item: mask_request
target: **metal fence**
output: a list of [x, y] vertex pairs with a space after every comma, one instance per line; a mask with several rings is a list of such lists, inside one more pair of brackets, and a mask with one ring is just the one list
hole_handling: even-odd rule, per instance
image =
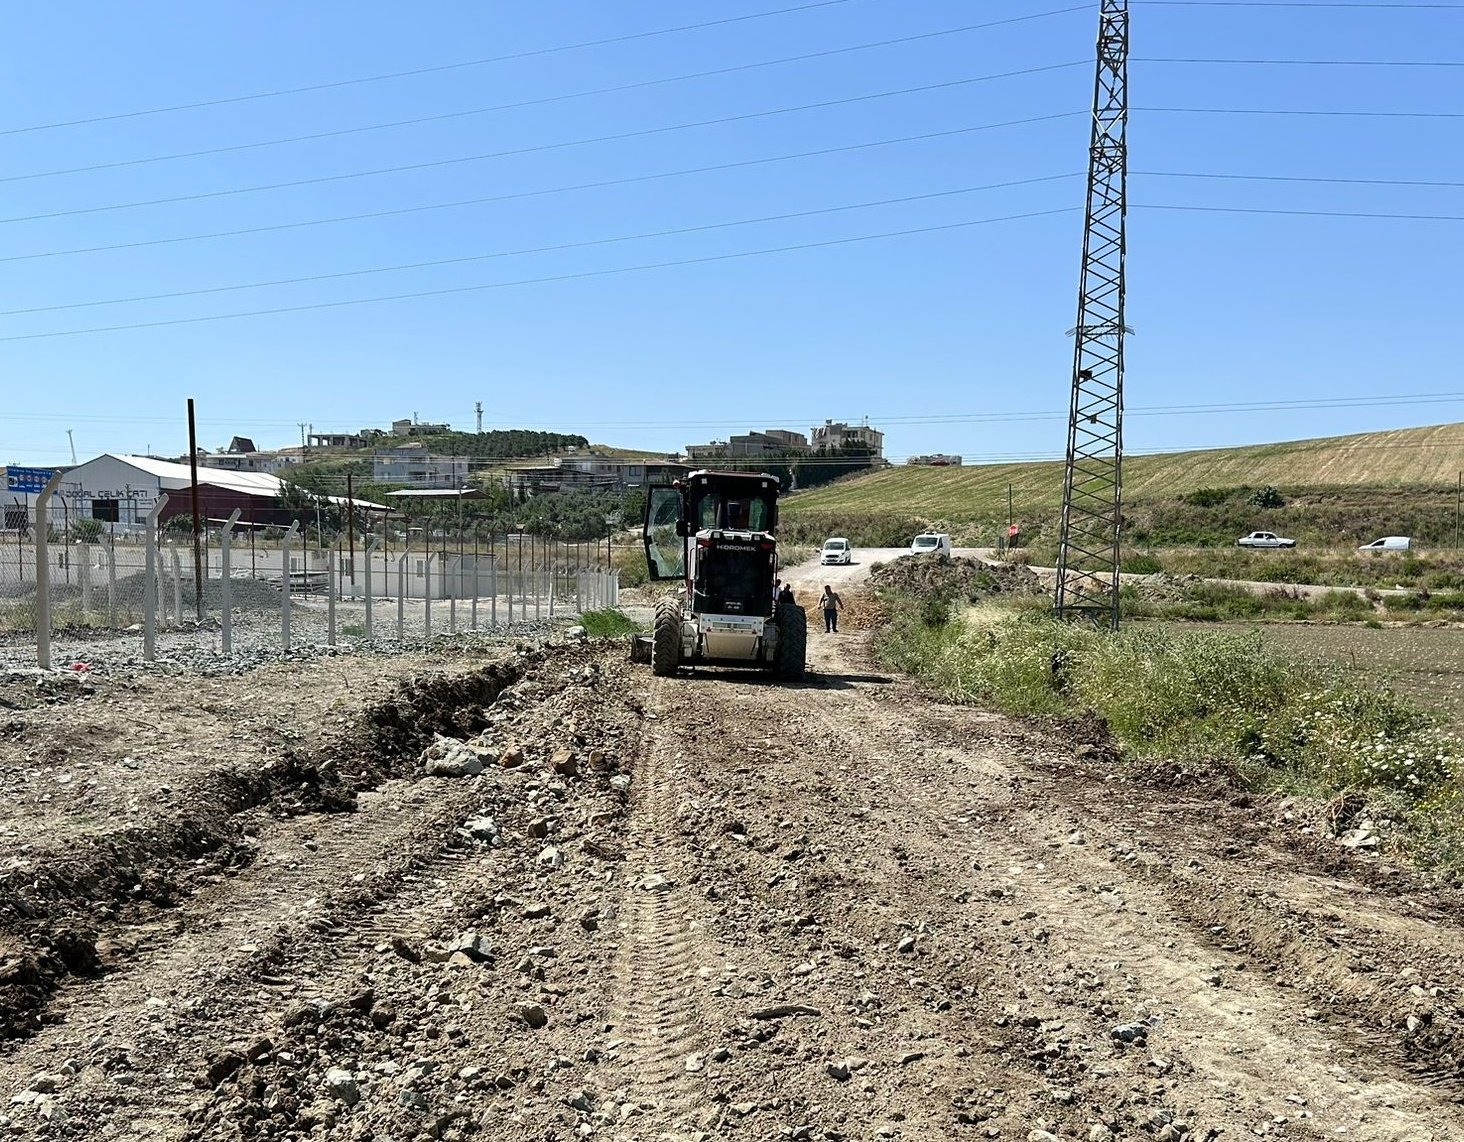
[[0, 631], [11, 636], [33, 634], [39, 666], [51, 667], [53, 640], [134, 639], [144, 661], [157, 659], [160, 643], [186, 636], [187, 645], [228, 657], [246, 650], [286, 650], [306, 644], [345, 645], [369, 641], [407, 643], [467, 632], [502, 633], [619, 604], [618, 574], [606, 564], [605, 546], [561, 542], [525, 534], [415, 533], [333, 537], [324, 541], [297, 528], [238, 531], [237, 517], [208, 529], [196, 553], [192, 534], [159, 530], [156, 519], [164, 498], [139, 534], [96, 534], [98, 528], [59, 530], [50, 527], [44, 502], [38, 503], [34, 533], [0, 533]]

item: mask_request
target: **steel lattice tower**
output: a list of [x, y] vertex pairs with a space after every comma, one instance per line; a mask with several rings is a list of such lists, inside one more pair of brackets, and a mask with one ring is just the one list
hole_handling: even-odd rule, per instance
[[1121, 517], [1122, 406], [1126, 204], [1129, 17], [1127, 0], [1101, 0], [1085, 224], [1065, 473], [1057, 586], [1055, 604], [1059, 617], [1083, 617], [1117, 630]]

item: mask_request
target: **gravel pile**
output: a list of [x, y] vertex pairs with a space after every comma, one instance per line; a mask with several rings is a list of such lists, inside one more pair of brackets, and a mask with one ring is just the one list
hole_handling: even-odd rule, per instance
[[953, 599], [958, 597], [974, 601], [986, 596], [1002, 594], [1035, 595], [1043, 593], [1037, 574], [1024, 564], [988, 563], [977, 559], [939, 555], [914, 555], [878, 566], [871, 572], [870, 581], [878, 589], [896, 591], [925, 598]]

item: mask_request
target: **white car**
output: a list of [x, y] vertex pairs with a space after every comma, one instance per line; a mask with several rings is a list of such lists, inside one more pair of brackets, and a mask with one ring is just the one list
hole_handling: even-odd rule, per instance
[[822, 548], [820, 561], [822, 565], [848, 565], [852, 563], [852, 548], [847, 538], [839, 537], [828, 538]]
[[1294, 539], [1279, 536], [1274, 533], [1263, 531], [1256, 531], [1238, 539], [1237, 544], [1242, 547], [1255, 548], [1293, 548], [1297, 545]]
[[1407, 551], [1411, 549], [1411, 538], [1404, 536], [1391, 536], [1378, 539], [1368, 544], [1360, 546], [1357, 550], [1367, 552], [1400, 551]]
[[951, 537], [946, 533], [924, 533], [914, 537], [910, 548], [911, 554], [937, 554], [950, 556], [952, 552]]

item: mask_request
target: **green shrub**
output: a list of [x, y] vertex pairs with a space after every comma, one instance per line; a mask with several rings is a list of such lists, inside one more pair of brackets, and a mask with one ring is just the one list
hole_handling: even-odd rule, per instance
[[1180, 501], [1187, 505], [1205, 508], [1220, 506], [1250, 490], [1246, 488], [1201, 488], [1192, 492], [1179, 496]]
[[619, 610], [611, 608], [583, 613], [580, 617], [580, 625], [584, 626], [588, 636], [594, 638], [619, 637], [640, 630], [640, 626]]
[[1128, 574], [1160, 574], [1164, 569], [1158, 558], [1148, 552], [1129, 555], [1122, 560], [1120, 567], [1121, 572]]

